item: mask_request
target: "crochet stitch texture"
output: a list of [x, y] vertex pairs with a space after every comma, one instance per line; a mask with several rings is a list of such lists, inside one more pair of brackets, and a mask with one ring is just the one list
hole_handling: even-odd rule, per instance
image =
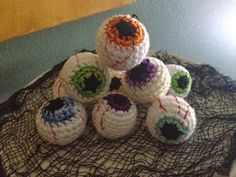
[[171, 77], [171, 84], [170, 88], [168, 92], [168, 94], [178, 96], [183, 98], [187, 97], [190, 91], [191, 91], [192, 79], [189, 72], [183, 67], [179, 65], [171, 64], [167, 65], [166, 65], [170, 73]]
[[111, 73], [109, 68], [104, 68], [98, 63], [99, 57], [95, 54], [87, 52], [83, 53], [79, 53], [69, 58], [64, 65], [57, 79], [54, 84], [53, 88], [53, 92], [54, 98], [62, 96], [68, 97], [78, 102], [83, 103], [89, 103], [98, 99], [104, 96], [109, 90], [111, 79]]
[[146, 120], [146, 124], [148, 129], [152, 136], [164, 143], [171, 144], [178, 144], [183, 142], [190, 138], [196, 126], [196, 118], [194, 109], [184, 100], [182, 98], [170, 95], [166, 95], [168, 96], [163, 96], [156, 99], [150, 107], [147, 114]]
[[169, 72], [167, 68], [162, 61], [156, 58], [152, 57], [147, 57], [138, 65], [137, 65], [133, 68], [125, 72], [123, 78], [124, 88], [124, 92], [132, 99], [139, 103], [151, 103], [159, 96], [164, 96], [167, 92], [169, 90], [171, 79], [170, 81], [170, 76]]
[[128, 15], [118, 15], [112, 17], [108, 19], [102, 24], [97, 32], [96, 39], [96, 50], [101, 59], [99, 61], [102, 65], [107, 66], [115, 70], [125, 70], [130, 69], [141, 62], [141, 61], [147, 54], [149, 47], [149, 35], [145, 27], [137, 20]]
[[133, 129], [136, 123], [137, 115], [137, 110], [136, 106], [128, 97], [121, 93], [115, 92], [114, 93], [110, 93], [105, 96], [96, 103], [93, 109], [92, 116], [93, 123], [98, 133], [104, 137], [110, 139], [115, 139], [123, 137], [129, 134]]
[[56, 99], [45, 102], [39, 110], [36, 117], [36, 124], [38, 132], [43, 139], [53, 144], [64, 145], [68, 144], [72, 142], [80, 136], [84, 130], [86, 126], [87, 120], [87, 116], [86, 112], [84, 108], [81, 104], [75, 102], [70, 99], [66, 98], [56, 98]]

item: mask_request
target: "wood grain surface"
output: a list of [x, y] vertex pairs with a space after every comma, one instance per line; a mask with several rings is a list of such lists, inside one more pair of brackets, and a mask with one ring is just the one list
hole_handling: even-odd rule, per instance
[[3, 41], [15, 37], [19, 36], [51, 27], [67, 22], [81, 18], [101, 12], [111, 9], [121, 7], [128, 4], [135, 2], [135, 0], [0, 0], [0, 41]]

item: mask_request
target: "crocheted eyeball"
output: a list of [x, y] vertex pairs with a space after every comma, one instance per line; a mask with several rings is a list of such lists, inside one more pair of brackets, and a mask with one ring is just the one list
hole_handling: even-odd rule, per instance
[[196, 126], [196, 119], [194, 110], [186, 101], [179, 97], [169, 95], [167, 96], [159, 97], [151, 106], [148, 111], [146, 120], [146, 124], [148, 129], [152, 135], [154, 137], [164, 143], [171, 144], [177, 144], [181, 143], [190, 138]]
[[171, 77], [171, 85], [169, 90], [168, 93], [169, 94], [177, 96], [184, 98], [188, 95], [191, 89], [192, 79], [189, 72], [183, 67], [179, 65], [169, 64], [170, 65], [166, 65], [170, 73]]
[[124, 84], [122, 82], [123, 72], [119, 71], [111, 70], [112, 78], [111, 77], [110, 89], [108, 90], [112, 91], [121, 92], [123, 91], [123, 86]]
[[110, 82], [111, 80], [111, 76], [110, 69], [101, 67], [98, 63], [98, 55], [94, 54], [86, 52], [87, 53], [79, 53], [75, 55], [70, 57], [63, 67], [55, 83], [53, 88], [53, 92], [54, 98], [61, 96], [66, 96], [70, 98], [74, 99], [79, 102], [86, 103], [90, 102], [102, 97], [104, 95], [109, 91]]
[[61, 98], [57, 98], [49, 101], [43, 104], [41, 108], [39, 110], [36, 117], [36, 124], [38, 132], [43, 139], [53, 144], [64, 145], [68, 144], [75, 140], [81, 135], [84, 130], [86, 126], [87, 118], [86, 112], [84, 108], [81, 104], [74, 102], [70, 99], [65, 98]]
[[94, 107], [92, 114], [92, 117], [94, 125], [98, 133], [104, 137], [110, 139], [114, 139], [119, 138], [125, 136], [131, 132], [134, 127], [136, 123], [137, 114], [137, 110], [136, 106], [128, 97], [123, 94], [119, 93], [109, 93], [97, 102]]
[[96, 50], [99, 56], [103, 60], [99, 61], [105, 66], [108, 66], [115, 70], [127, 70], [140, 63], [142, 59], [146, 56], [149, 49], [149, 35], [146, 29], [143, 24], [142, 24], [137, 20], [128, 15], [117, 15], [119, 16], [114, 16], [106, 20], [100, 27], [97, 33], [96, 38]]
[[146, 57], [140, 64], [125, 72], [125, 76], [123, 77], [124, 81], [123, 80], [125, 93], [129, 96], [134, 100], [140, 103], [151, 103], [159, 96], [165, 95], [169, 89], [170, 85], [170, 76], [169, 72], [167, 68], [162, 61], [156, 58], [150, 57]]

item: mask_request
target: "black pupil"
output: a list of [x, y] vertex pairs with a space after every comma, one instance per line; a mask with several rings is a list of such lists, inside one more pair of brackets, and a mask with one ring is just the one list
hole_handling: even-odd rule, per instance
[[96, 93], [97, 88], [100, 86], [101, 82], [93, 73], [90, 77], [84, 79], [84, 83], [85, 87], [84, 86], [83, 91], [89, 91], [87, 90], [94, 92], [92, 93]]
[[177, 140], [180, 136], [184, 135], [183, 134], [178, 128], [175, 124], [171, 123], [167, 123], [167, 121], [161, 129], [160, 127], [162, 135], [168, 140]]
[[45, 107], [45, 109], [52, 113], [53, 113], [57, 110], [63, 107], [64, 103], [63, 105], [63, 100], [61, 98], [57, 98], [55, 99], [50, 101], [48, 106]]
[[189, 83], [188, 77], [185, 75], [186, 76], [181, 76], [177, 79], [178, 87], [182, 89], [188, 88], [187, 87]]
[[129, 36], [134, 38], [136, 33], [136, 27], [134, 26], [129, 22], [123, 21], [125, 20], [121, 20], [114, 26], [119, 32], [119, 38], [127, 37]]
[[114, 103], [117, 105], [121, 105], [120, 106], [125, 105], [130, 102], [129, 101], [127, 98], [128, 97], [122, 96], [124, 95], [114, 94], [112, 98]]
[[110, 91], [114, 90], [118, 90], [121, 85], [121, 79], [116, 77], [113, 77], [111, 81], [110, 87]]

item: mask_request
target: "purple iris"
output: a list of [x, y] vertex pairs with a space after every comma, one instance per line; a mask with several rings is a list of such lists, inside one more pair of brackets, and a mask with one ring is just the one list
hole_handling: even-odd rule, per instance
[[127, 82], [131, 85], [135, 86], [140, 87], [144, 85], [149, 82], [152, 78], [154, 78], [158, 68], [152, 63], [151, 63], [149, 59], [145, 59], [138, 65], [137, 65], [131, 69], [126, 72], [125, 78]]
[[117, 111], [129, 111], [130, 107], [131, 107], [131, 103], [128, 97], [125, 96], [121, 94], [113, 93], [108, 95], [102, 98], [107, 101], [107, 103], [109, 106]]

